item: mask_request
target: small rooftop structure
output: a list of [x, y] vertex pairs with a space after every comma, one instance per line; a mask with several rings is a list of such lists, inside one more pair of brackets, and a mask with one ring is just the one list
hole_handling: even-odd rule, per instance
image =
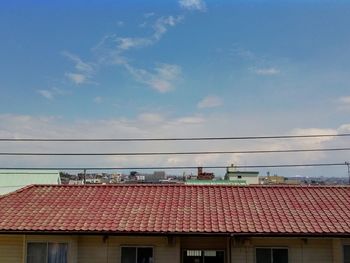
[[6, 194], [14, 191], [28, 185], [37, 184], [52, 184], [56, 185], [61, 184], [60, 176], [59, 171], [55, 170], [12, 170], [14, 169], [8, 170], [0, 169], [0, 195]]
[[199, 180], [210, 180], [214, 179], [215, 175], [214, 177], [214, 173], [208, 172], [203, 172], [203, 168], [201, 167], [196, 168], [198, 169], [197, 178]]
[[225, 176], [225, 180], [233, 181], [237, 181], [241, 180], [243, 182], [248, 185], [253, 184], [259, 184], [259, 172], [257, 171], [238, 171], [234, 165], [230, 165], [232, 166], [227, 167]]

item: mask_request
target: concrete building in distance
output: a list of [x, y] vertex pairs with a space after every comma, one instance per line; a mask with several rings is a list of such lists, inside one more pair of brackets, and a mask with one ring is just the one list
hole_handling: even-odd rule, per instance
[[259, 184], [259, 172], [257, 171], [237, 171], [235, 166], [234, 165], [230, 165], [232, 166], [227, 167], [225, 176], [225, 180], [234, 181], [236, 182], [241, 181], [241, 184], [248, 184], [246, 185], [255, 184]]
[[60, 178], [59, 171], [53, 170], [10, 170], [0, 169], [0, 196], [17, 190], [28, 185], [37, 184], [50, 184], [57, 185], [62, 183]]

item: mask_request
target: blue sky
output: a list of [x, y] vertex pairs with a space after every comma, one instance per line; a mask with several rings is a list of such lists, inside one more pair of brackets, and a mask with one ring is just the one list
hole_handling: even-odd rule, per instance
[[[349, 114], [350, 110], [350, 4], [345, 1], [206, 1], [202, 0], [156, 1], [106, 1], [9, 1], [0, 3], [0, 91], [0, 134], [4, 137], [75, 137], [137, 137], [257, 135], [323, 132], [350, 132]], [[229, 156], [205, 159], [197, 157], [181, 159], [166, 158], [125, 160], [95, 160], [96, 164], [181, 164], [201, 165], [234, 162], [241, 164], [274, 162], [276, 157]], [[279, 162], [298, 161], [343, 161], [349, 159], [349, 153], [345, 152], [337, 155], [279, 157]], [[12, 157], [0, 160], [1, 165], [36, 165], [35, 159], [16, 160]], [[306, 142], [301, 146], [334, 146], [345, 145], [342, 140]], [[17, 145], [15, 149], [49, 150], [57, 146]], [[67, 160], [48, 160], [47, 165], [67, 164]], [[255, 148], [260, 145], [232, 145], [226, 147]], [[275, 147], [293, 147], [299, 143], [276, 144]], [[72, 165], [90, 163], [81, 159], [72, 161]], [[206, 148], [217, 149], [223, 146], [208, 144]], [[143, 145], [136, 149], [150, 149], [149, 145]], [[116, 145], [111, 150], [127, 147]], [[260, 147], [272, 147], [268, 143]], [[99, 145], [102, 152], [107, 149]], [[12, 149], [13, 145], [3, 145]], [[167, 147], [159, 145], [160, 150]]]

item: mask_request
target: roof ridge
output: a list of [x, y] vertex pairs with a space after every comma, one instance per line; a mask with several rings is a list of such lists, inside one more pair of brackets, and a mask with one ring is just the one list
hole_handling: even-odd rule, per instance
[[[73, 185], [65, 184], [38, 184], [28, 185], [31, 187], [75, 187], [79, 188], [86, 187], [184, 187], [191, 188], [195, 187], [200, 188], [350, 188], [350, 185], [265, 185], [261, 184], [247, 185], [202, 185], [170, 184], [147, 184], [141, 183], [143, 184], [87, 184], [77, 185], [71, 184]], [[16, 191], [22, 190], [29, 187], [27, 186]]]
[[33, 188], [40, 185], [38, 184], [30, 184], [32, 185], [28, 185], [23, 187], [11, 192], [1, 195], [0, 196], [0, 200], [6, 197], [14, 195], [19, 193], [23, 191], [25, 191], [30, 188]]

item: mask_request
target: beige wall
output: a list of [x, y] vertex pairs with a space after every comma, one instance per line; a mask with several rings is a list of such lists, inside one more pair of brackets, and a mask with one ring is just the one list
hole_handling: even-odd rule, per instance
[[[154, 249], [154, 263], [180, 263], [182, 249], [210, 249], [225, 250], [227, 258], [229, 255], [229, 238], [223, 237], [219, 238], [205, 237], [186, 237], [169, 239], [165, 236], [153, 237], [109, 236], [110, 237], [96, 236], [72, 236], [68, 235], [62, 236], [34, 235], [0, 235], [0, 263], [25, 263], [25, 254], [26, 242], [67, 242], [69, 245], [69, 263], [116, 263], [120, 262], [120, 256], [121, 246], [152, 246]], [[332, 263], [342, 263], [342, 248], [343, 244], [350, 244], [350, 239], [312, 238], [244, 238], [232, 238], [231, 243], [232, 263], [238, 262], [251, 263], [255, 263], [255, 247], [285, 247], [289, 249], [289, 263]]]
[[160, 262], [169, 263], [180, 263], [180, 254], [179, 239], [176, 238], [168, 241], [168, 237], [128, 237], [119, 236], [117, 237], [111, 236], [107, 238], [103, 238], [103, 236], [80, 236], [78, 240], [79, 247], [78, 254], [78, 263], [93, 263], [104, 262], [109, 263], [111, 262], [116, 263], [120, 262], [121, 254], [120, 256], [121, 246], [151, 246], [154, 250], [154, 263], [162, 263]]
[[0, 262], [3, 263], [18, 263], [23, 261], [23, 237], [18, 235], [11, 235], [5, 236], [7, 235], [0, 235]]
[[[232, 255], [232, 263], [236, 262], [255, 263], [255, 247], [283, 247], [288, 248], [289, 263], [326, 263], [341, 262], [342, 258], [342, 245], [343, 241], [335, 239], [325, 238], [321, 239], [311, 238], [288, 238], [290, 239], [282, 238], [249, 238], [245, 239], [237, 239], [233, 242]], [[337, 243], [338, 246], [335, 248], [333, 243]], [[338, 261], [334, 260], [338, 257]]]

